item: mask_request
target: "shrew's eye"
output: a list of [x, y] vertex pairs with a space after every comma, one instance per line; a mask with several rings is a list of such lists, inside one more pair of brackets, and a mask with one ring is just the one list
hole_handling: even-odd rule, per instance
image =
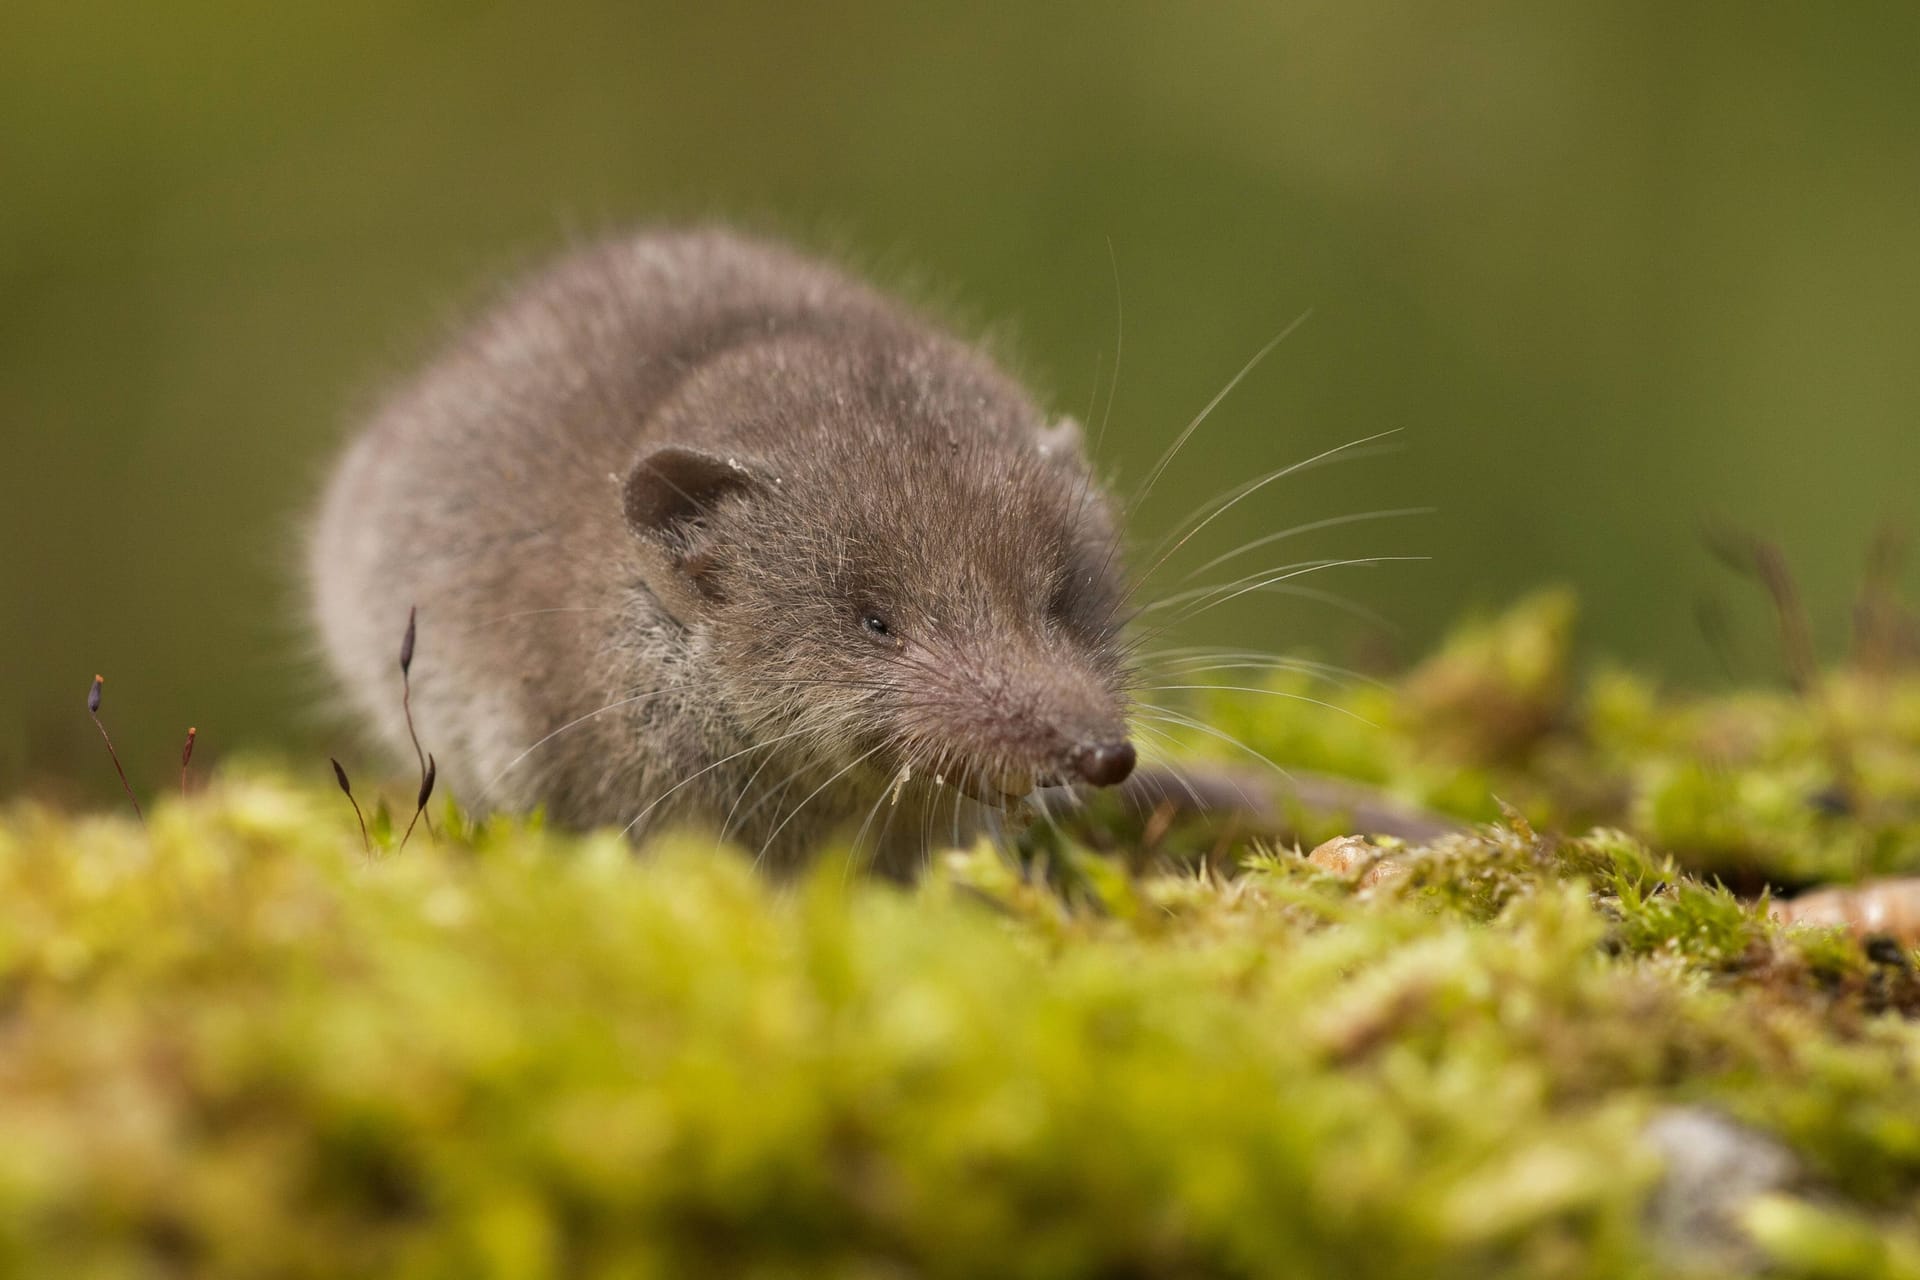
[[875, 610], [869, 608], [860, 611], [860, 625], [868, 635], [878, 640], [892, 641], [893, 633], [891, 626], [885, 617]]

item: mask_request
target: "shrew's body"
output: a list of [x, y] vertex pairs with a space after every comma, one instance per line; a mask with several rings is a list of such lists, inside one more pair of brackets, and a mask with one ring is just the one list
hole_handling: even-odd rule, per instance
[[420, 611], [414, 719], [451, 785], [470, 804], [546, 810], [567, 826], [700, 823], [789, 861], [837, 829], [854, 829], [894, 867], [1038, 785], [1119, 783], [1133, 767], [1116, 611], [1121, 593], [1114, 518], [1068, 423], [1055, 425], [985, 355], [840, 272], [774, 246], [719, 232], [643, 234], [581, 251], [527, 281], [386, 401], [344, 455], [326, 494], [310, 547], [314, 612], [327, 656], [358, 712], [396, 749], [405, 744], [393, 648], [410, 606]]

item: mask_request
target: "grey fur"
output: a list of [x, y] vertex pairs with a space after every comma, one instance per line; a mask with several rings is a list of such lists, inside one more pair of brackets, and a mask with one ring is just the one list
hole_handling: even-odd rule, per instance
[[395, 648], [410, 605], [419, 606], [419, 655], [413, 668], [415, 721], [455, 792], [470, 805], [522, 809], [543, 804], [565, 826], [703, 824], [788, 863], [838, 828], [868, 826], [868, 843], [897, 868], [916, 857], [932, 835], [965, 834], [986, 812], [960, 796], [1019, 792], [1026, 777], [1090, 775], [1088, 751], [1125, 749], [1126, 677], [1114, 616], [1121, 596], [1114, 517], [1068, 425], [1054, 424], [986, 356], [841, 273], [769, 244], [710, 231], [642, 234], [579, 251], [524, 284], [387, 401], [348, 449], [328, 488], [310, 546], [313, 609], [325, 651], [353, 706], [397, 753], [405, 748]]

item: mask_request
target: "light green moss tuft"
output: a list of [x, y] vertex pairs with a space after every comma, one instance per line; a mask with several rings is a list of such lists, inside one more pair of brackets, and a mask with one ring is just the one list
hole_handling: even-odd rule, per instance
[[[15, 804], [0, 813], [0, 1274], [55, 1276], [1027, 1275], [1643, 1276], [1771, 1268], [1776, 1275], [1920, 1277], [1920, 983], [1903, 948], [1771, 921], [1754, 885], [1915, 865], [1920, 716], [1911, 684], [1836, 675], [1821, 693], [1674, 701], [1617, 672], [1582, 685], [1565, 670], [1571, 607], [1556, 596], [1471, 631], [1403, 685], [1314, 692], [1340, 708], [1219, 693], [1207, 714], [1253, 747], [1494, 823], [1420, 846], [1385, 844], [1348, 863], [1214, 841], [1211, 860], [1101, 856], [1042, 826], [1026, 863], [986, 846], [944, 857], [911, 892], [869, 881], [835, 857], [783, 885], [700, 836], [668, 839], [636, 856], [615, 836], [568, 837], [528, 821], [438, 813], [439, 836], [369, 860], [338, 793], [231, 769], [191, 803], [160, 803], [148, 826]], [[1649, 1127], [1679, 1107], [1780, 1145], [1795, 1177], [1722, 1211], [1724, 1235], [1673, 1238], [1675, 1190]]]

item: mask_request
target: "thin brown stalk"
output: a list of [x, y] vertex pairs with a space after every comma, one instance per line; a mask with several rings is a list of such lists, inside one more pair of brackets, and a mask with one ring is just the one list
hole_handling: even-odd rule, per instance
[[91, 686], [87, 701], [88, 712], [102, 737], [123, 788], [139, 820], [144, 824], [144, 814], [107, 731], [98, 714], [102, 699], [104, 677], [96, 673]]

